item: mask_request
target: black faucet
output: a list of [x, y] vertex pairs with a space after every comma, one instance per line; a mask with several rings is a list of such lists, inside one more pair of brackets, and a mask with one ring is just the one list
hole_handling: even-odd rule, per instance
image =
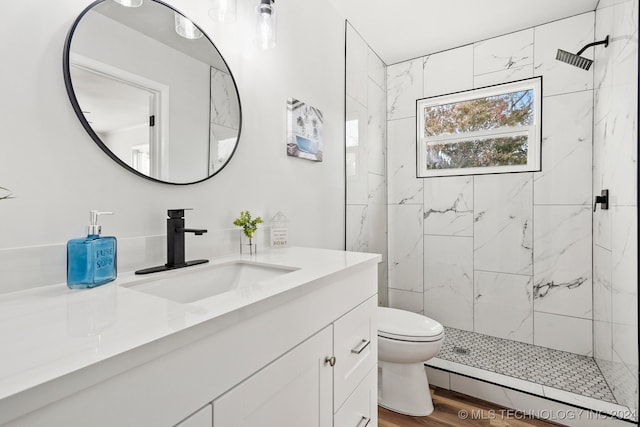
[[205, 229], [195, 229], [185, 228], [184, 213], [185, 209], [171, 209], [167, 211], [167, 262], [165, 265], [153, 267], [136, 271], [135, 274], [146, 274], [175, 269], [206, 263], [209, 261], [202, 259], [201, 260], [185, 261], [185, 233], [193, 233], [200, 236], [208, 231]]

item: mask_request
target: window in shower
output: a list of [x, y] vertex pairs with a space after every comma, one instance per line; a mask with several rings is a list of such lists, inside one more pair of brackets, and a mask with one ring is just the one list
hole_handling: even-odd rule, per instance
[[486, 174], [537, 171], [541, 171], [541, 77], [529, 79], [417, 100], [417, 177], [425, 177]]

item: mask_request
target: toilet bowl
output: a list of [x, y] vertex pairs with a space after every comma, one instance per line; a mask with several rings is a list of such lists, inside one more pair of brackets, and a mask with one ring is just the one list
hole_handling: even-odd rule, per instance
[[378, 363], [379, 371], [378, 404], [383, 407], [399, 413], [415, 416], [423, 416], [431, 414], [434, 409], [424, 366], [424, 362], [435, 356], [440, 349], [444, 340], [444, 330], [441, 324], [425, 316], [402, 310], [383, 307], [378, 307]]

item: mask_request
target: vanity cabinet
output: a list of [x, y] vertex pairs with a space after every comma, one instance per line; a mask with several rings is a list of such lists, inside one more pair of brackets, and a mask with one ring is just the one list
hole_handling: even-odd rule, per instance
[[334, 407], [336, 411], [341, 407], [348, 397], [364, 379], [372, 368], [377, 366], [377, 327], [375, 313], [377, 302], [376, 298], [371, 298], [337, 320], [334, 324], [334, 349], [336, 360], [334, 371]]
[[[376, 413], [377, 333], [375, 314], [378, 296], [373, 296], [316, 334], [213, 402], [214, 416], [214, 427], [284, 426], [327, 427], [335, 426], [362, 427], [372, 419], [371, 401]], [[334, 424], [334, 411], [339, 422]]]
[[333, 426], [332, 407], [332, 368], [325, 360], [332, 354], [332, 327], [328, 326], [324, 329], [227, 393], [213, 402], [214, 414], [214, 427], [232, 426], [237, 427], [262, 426], [286, 426], [329, 427]]
[[[118, 287], [118, 323], [102, 338], [100, 351], [107, 351], [108, 334], [122, 334], [123, 339], [143, 341], [128, 350], [79, 367], [48, 382], [0, 399], [0, 427], [49, 427], [53, 425], [102, 427], [125, 426], [182, 427], [228, 427], [257, 426], [270, 427], [319, 426], [372, 427], [376, 425], [377, 365], [377, 329], [375, 321], [377, 302], [377, 255], [298, 249], [278, 252], [278, 258], [265, 260], [282, 265], [302, 265], [299, 271], [290, 274], [285, 291], [271, 293], [268, 298], [246, 301], [252, 294], [241, 295], [227, 304], [238, 304], [220, 314], [223, 298], [192, 304], [179, 304]], [[149, 322], [158, 326], [149, 333]]]

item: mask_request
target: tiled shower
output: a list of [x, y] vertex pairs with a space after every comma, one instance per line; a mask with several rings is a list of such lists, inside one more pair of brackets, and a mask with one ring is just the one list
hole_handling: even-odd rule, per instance
[[[392, 65], [386, 66], [386, 146], [360, 129], [355, 142], [349, 142], [349, 118], [359, 117], [361, 127], [379, 122], [377, 101], [360, 76], [372, 72], [372, 52], [355, 30], [347, 26], [347, 249], [376, 252], [386, 240], [381, 288], [387, 291], [388, 305], [425, 314], [441, 322], [455, 337], [474, 332], [480, 341], [492, 338], [523, 344], [527, 352], [542, 348], [581, 358], [604, 378], [615, 403], [637, 411], [638, 392], [637, 317], [637, 79], [638, 6], [636, 1], [600, 1], [598, 10]], [[415, 105], [417, 99], [532, 77], [543, 76], [542, 172], [416, 179]], [[589, 72], [555, 61], [557, 48], [572, 51], [610, 34], [609, 48], [594, 47], [595, 63]], [[349, 152], [386, 154], [386, 174], [372, 179], [349, 170]], [[593, 200], [604, 189], [611, 190], [610, 210], [593, 212]], [[381, 186], [386, 185], [387, 212], [383, 212], [379, 205]], [[387, 228], [380, 224], [382, 216], [387, 215]], [[369, 204], [350, 203], [359, 197]]]

